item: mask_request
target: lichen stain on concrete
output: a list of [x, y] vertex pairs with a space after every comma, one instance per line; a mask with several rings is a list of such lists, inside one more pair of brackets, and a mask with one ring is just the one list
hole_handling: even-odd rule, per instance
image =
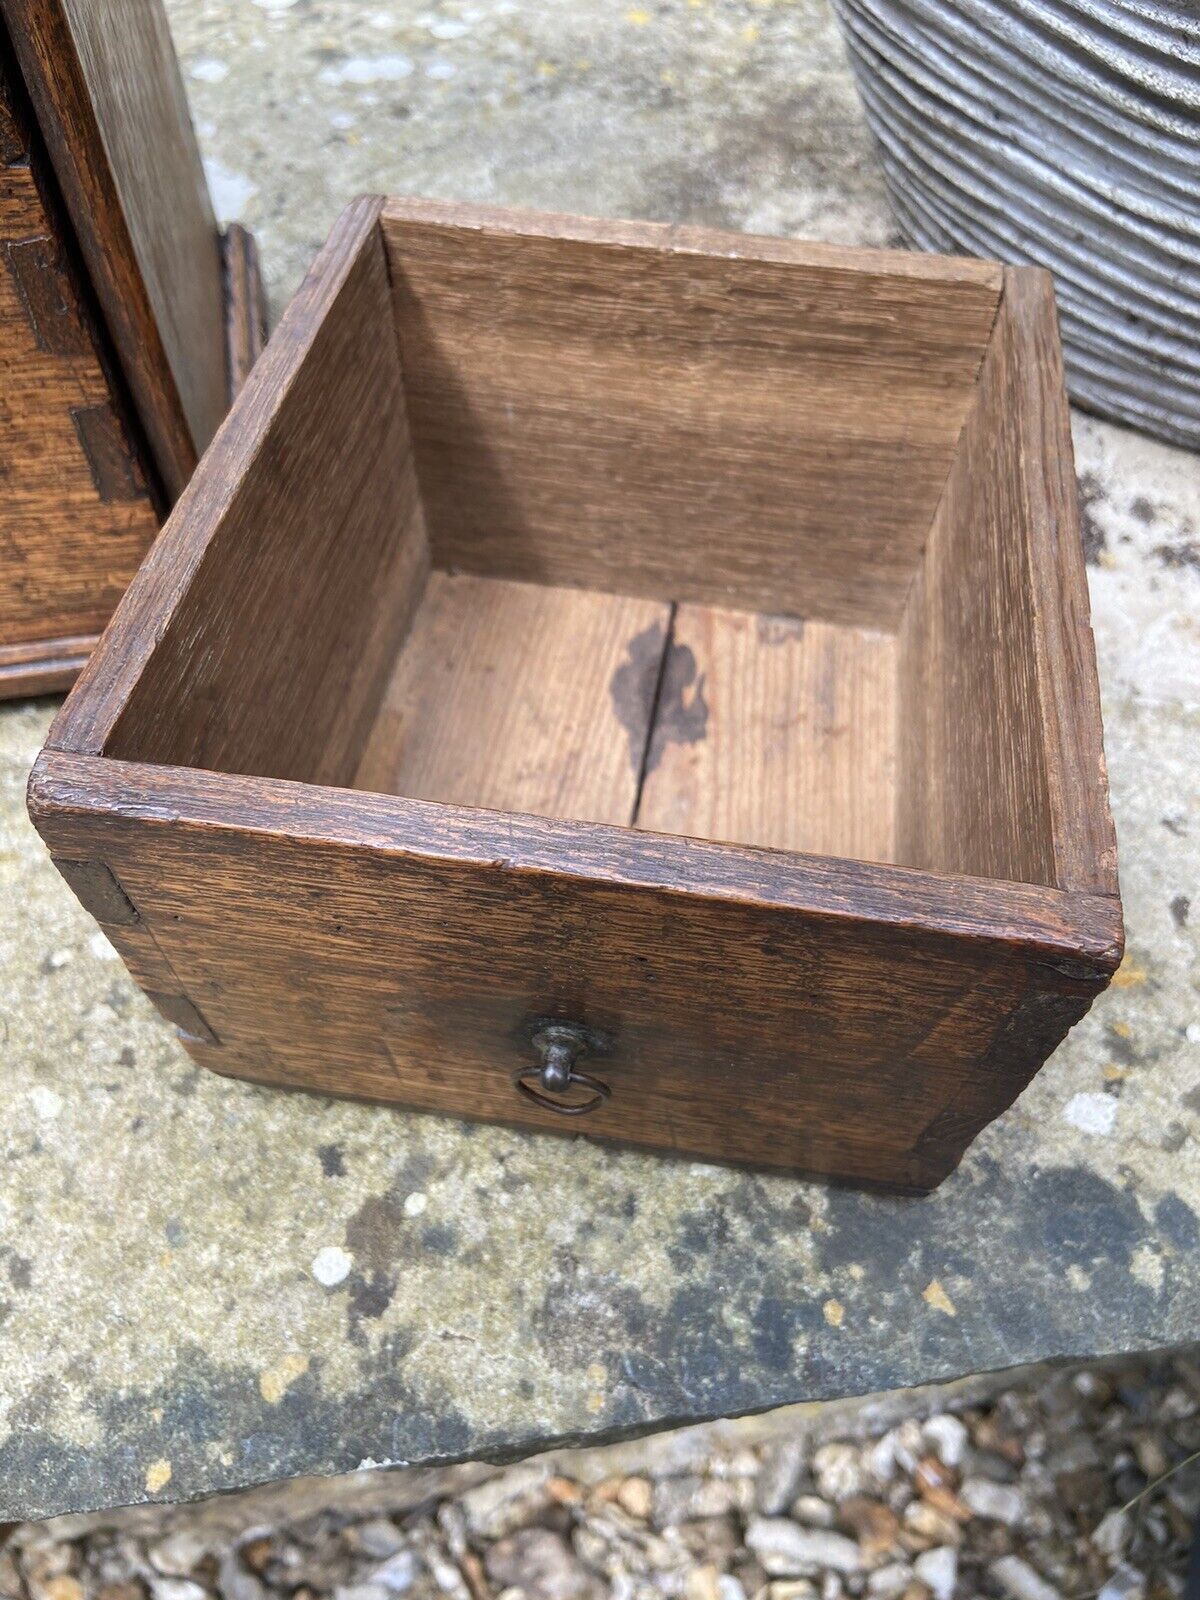
[[278, 1405], [290, 1386], [308, 1370], [309, 1356], [296, 1352], [289, 1352], [259, 1374], [259, 1388], [263, 1398], [269, 1405]]
[[1078, 479], [1080, 521], [1085, 560], [1092, 565], [1097, 565], [1108, 544], [1107, 535], [1098, 515], [1097, 507], [1104, 503], [1104, 487], [1095, 472], [1081, 472]]
[[947, 1316], [957, 1317], [957, 1309], [938, 1278], [933, 1278], [922, 1292], [922, 1297], [930, 1308]]

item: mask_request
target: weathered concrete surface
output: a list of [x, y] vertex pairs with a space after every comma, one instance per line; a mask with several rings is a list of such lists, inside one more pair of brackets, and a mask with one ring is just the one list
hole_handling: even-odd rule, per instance
[[[939, 1193], [921, 1202], [885, 1199], [240, 1086], [194, 1069], [55, 874], [23, 816], [23, 781], [52, 713], [46, 702], [0, 712], [0, 1049], [0, 1519], [148, 1498], [178, 1498], [295, 1473], [509, 1451], [1067, 1355], [1146, 1347], [1200, 1337], [1200, 1073], [1197, 936], [1200, 919], [1200, 466], [1194, 457], [1082, 418], [1077, 421], [1130, 954], [1115, 987]], [[881, 240], [889, 227], [830, 19], [818, 4], [687, 3], [410, 6], [305, 0], [172, 0], [171, 11], [222, 207], [258, 229], [277, 305], [346, 197], [370, 186]]]

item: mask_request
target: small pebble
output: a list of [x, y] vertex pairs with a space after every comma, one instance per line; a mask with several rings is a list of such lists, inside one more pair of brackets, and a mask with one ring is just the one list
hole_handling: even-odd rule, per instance
[[856, 1539], [866, 1560], [872, 1562], [889, 1553], [896, 1544], [900, 1530], [900, 1520], [894, 1511], [883, 1503], [865, 1496], [852, 1496], [840, 1505], [837, 1512], [837, 1522], [840, 1529]]
[[893, 1562], [877, 1568], [868, 1575], [866, 1586], [866, 1593], [880, 1600], [897, 1600], [909, 1586], [914, 1575], [913, 1570], [906, 1562]]
[[918, 1500], [908, 1504], [903, 1513], [903, 1528], [902, 1537], [906, 1535], [915, 1541], [918, 1548], [929, 1548], [939, 1545], [957, 1545], [962, 1539], [961, 1523], [958, 1519], [946, 1515], [925, 1501]]
[[866, 1488], [866, 1475], [859, 1450], [851, 1444], [834, 1442], [818, 1448], [812, 1456], [812, 1468], [820, 1494], [835, 1503], [861, 1492]]
[[655, 1525], [661, 1529], [681, 1523], [725, 1515], [736, 1508], [737, 1489], [731, 1480], [689, 1476], [664, 1478], [655, 1486], [652, 1515]]
[[421, 1571], [421, 1562], [416, 1552], [410, 1548], [400, 1548], [370, 1574], [372, 1584], [383, 1588], [390, 1594], [403, 1594], [413, 1587]]
[[720, 1600], [719, 1579], [718, 1570], [714, 1563], [709, 1562], [688, 1571], [684, 1579], [683, 1590], [684, 1600]]
[[825, 1528], [832, 1527], [834, 1522], [834, 1509], [828, 1502], [815, 1494], [803, 1494], [797, 1498], [791, 1507], [790, 1514], [793, 1520], [810, 1527]]
[[1108, 1511], [1094, 1531], [1091, 1542], [1106, 1557], [1115, 1558], [1121, 1554], [1128, 1544], [1131, 1531], [1130, 1514], [1122, 1508], [1114, 1508]]
[[945, 1466], [955, 1469], [961, 1466], [968, 1440], [968, 1430], [958, 1417], [948, 1413], [941, 1413], [926, 1419], [921, 1428], [923, 1442], [938, 1456]]
[[179, 1529], [148, 1548], [147, 1555], [150, 1563], [158, 1573], [168, 1576], [186, 1576], [193, 1572], [207, 1552], [208, 1544], [203, 1537], [186, 1529]]
[[1024, 1510], [1024, 1497], [1014, 1486], [997, 1484], [982, 1478], [969, 1478], [964, 1480], [958, 1491], [958, 1497], [971, 1513], [977, 1516], [999, 1522], [1011, 1527], [1018, 1523]]
[[317, 1282], [326, 1287], [332, 1287], [344, 1281], [353, 1268], [353, 1258], [339, 1246], [324, 1246], [316, 1253], [311, 1264], [312, 1273]]
[[[153, 1600], [208, 1600], [207, 1590], [200, 1584], [185, 1577], [167, 1577], [156, 1576], [149, 1578], [150, 1590]], [[44, 1594], [40, 1600], [77, 1600], [74, 1596]], [[82, 1600], [83, 1591], [81, 1589], [78, 1600]]]
[[953, 1547], [943, 1546], [923, 1552], [914, 1559], [913, 1569], [916, 1576], [929, 1590], [934, 1600], [952, 1600], [957, 1582], [958, 1560], [957, 1550]]
[[367, 1555], [381, 1560], [391, 1556], [402, 1548], [404, 1539], [395, 1523], [386, 1518], [376, 1517], [354, 1525], [347, 1531], [355, 1548]]
[[858, 1544], [844, 1536], [827, 1530], [803, 1528], [782, 1518], [753, 1518], [747, 1527], [745, 1539], [747, 1548], [755, 1555], [770, 1576], [811, 1576], [826, 1567], [846, 1575], [860, 1571], [863, 1563]]
[[797, 1438], [790, 1438], [767, 1446], [763, 1452], [762, 1463], [755, 1485], [756, 1509], [763, 1515], [774, 1516], [784, 1511], [796, 1495], [807, 1457], [805, 1442]]
[[992, 1563], [989, 1573], [1005, 1594], [1013, 1600], [1062, 1600], [1058, 1590], [1050, 1584], [1027, 1562], [1017, 1555], [1007, 1555]]
[[1143, 1574], [1135, 1568], [1123, 1564], [1118, 1566], [1099, 1592], [1097, 1600], [1142, 1600], [1146, 1593], [1146, 1583]]
[[652, 1513], [654, 1488], [649, 1480], [643, 1477], [631, 1477], [623, 1480], [616, 1492], [616, 1502], [630, 1515], [642, 1521], [647, 1521]]

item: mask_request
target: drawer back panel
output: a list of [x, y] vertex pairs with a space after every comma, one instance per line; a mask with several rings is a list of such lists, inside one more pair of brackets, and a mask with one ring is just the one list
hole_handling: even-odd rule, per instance
[[435, 565], [498, 576], [825, 619], [887, 629], [896, 627], [968, 405], [999, 297], [999, 268], [984, 263], [937, 261], [639, 224], [591, 223], [418, 202], [388, 202], [383, 216], [411, 426]]

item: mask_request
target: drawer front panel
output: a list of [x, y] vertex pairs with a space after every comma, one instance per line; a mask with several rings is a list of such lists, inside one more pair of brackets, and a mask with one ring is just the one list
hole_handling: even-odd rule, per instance
[[[1031, 991], [1029, 972], [1020, 951], [848, 918], [515, 868], [504, 862], [433, 860], [261, 835], [244, 842], [231, 864], [228, 834], [179, 827], [107, 841], [108, 861], [215, 1041], [185, 1040], [204, 1063], [232, 1075], [560, 1133], [586, 1133], [711, 1160], [728, 1160], [905, 1188], [924, 1188], [946, 1172], [981, 1125], [1011, 1101], [1040, 1062], [1040, 1038], [980, 1067]], [[532, 1033], [546, 1020], [577, 1024], [606, 1042], [578, 1064], [612, 1091], [587, 1117], [563, 1117], [520, 1094], [513, 1074], [538, 1063]], [[949, 1130], [946, 1138], [922, 1139], [930, 1128]]]

